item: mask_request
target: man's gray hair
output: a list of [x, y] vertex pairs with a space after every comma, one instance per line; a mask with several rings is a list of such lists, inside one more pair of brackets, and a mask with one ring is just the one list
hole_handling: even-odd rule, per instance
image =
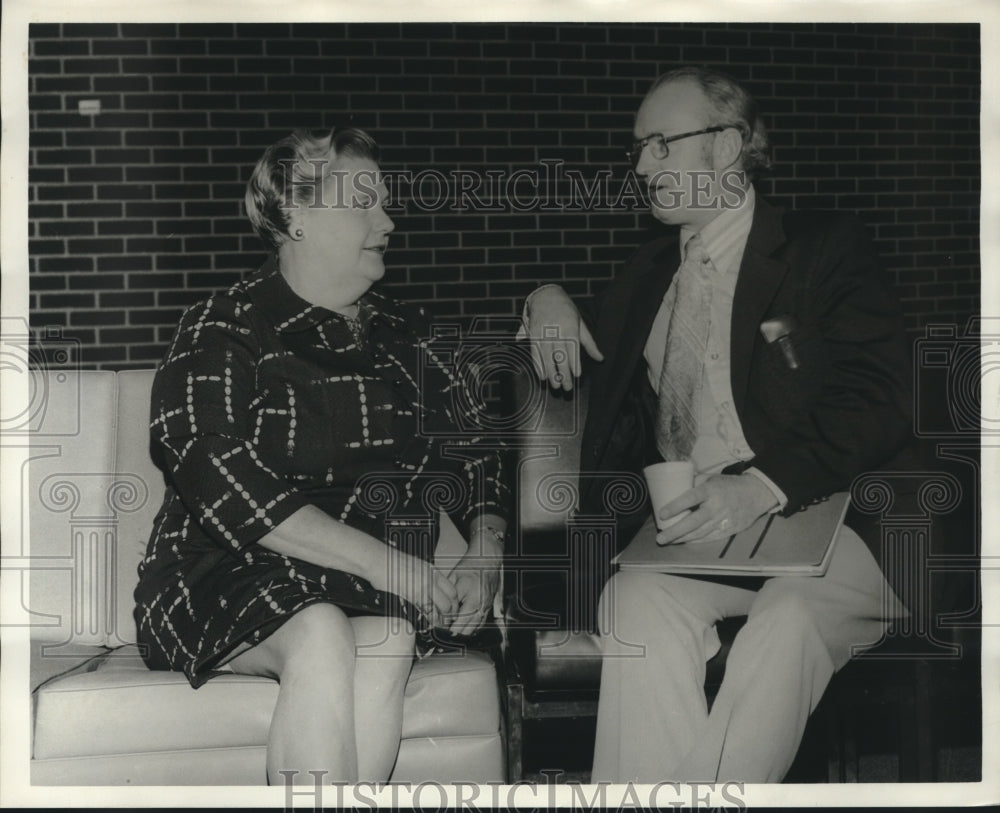
[[665, 84], [681, 80], [691, 80], [699, 86], [716, 114], [718, 120], [706, 122], [706, 126], [729, 124], [739, 126], [743, 136], [743, 146], [741, 156], [741, 165], [748, 178], [752, 178], [772, 168], [771, 147], [766, 129], [757, 111], [757, 104], [753, 98], [736, 80], [724, 73], [706, 67], [688, 66], [669, 71], [655, 81], [646, 97]]

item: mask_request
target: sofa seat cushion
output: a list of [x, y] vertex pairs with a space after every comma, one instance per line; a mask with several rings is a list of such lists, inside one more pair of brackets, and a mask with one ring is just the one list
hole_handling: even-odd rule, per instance
[[44, 684], [57, 678], [97, 667], [100, 663], [99, 657], [108, 653], [108, 648], [104, 646], [72, 643], [56, 644], [45, 641], [32, 640], [30, 644], [29, 675], [29, 685], [33, 692]]
[[[95, 668], [50, 681], [37, 692], [33, 757], [43, 759], [196, 749], [235, 748], [264, 745], [278, 693], [278, 684], [270, 679], [221, 673], [195, 691], [182, 673], [148, 670], [135, 647], [130, 645], [114, 650], [95, 661]], [[402, 737], [454, 736], [496, 733], [499, 728], [499, 708], [493, 664], [486, 654], [469, 652], [460, 657], [436, 656], [416, 662], [406, 689]]]

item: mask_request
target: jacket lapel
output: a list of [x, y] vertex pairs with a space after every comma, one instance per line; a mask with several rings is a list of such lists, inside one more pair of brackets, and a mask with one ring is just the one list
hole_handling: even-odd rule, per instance
[[748, 385], [752, 354], [756, 341], [760, 339], [759, 327], [770, 304], [788, 272], [788, 264], [772, 255], [787, 241], [782, 226], [782, 212], [758, 196], [752, 225], [738, 275], [734, 296], [731, 329], [731, 384], [737, 413], [742, 414]]
[[636, 364], [641, 362], [644, 347], [662, 300], [679, 266], [680, 259], [677, 240], [667, 241], [663, 248], [645, 261], [644, 267], [638, 270], [635, 283], [621, 298], [621, 303], [608, 303], [624, 317], [614, 350], [606, 357], [602, 366], [604, 375], [594, 381], [598, 389], [606, 393], [600, 413], [602, 419], [597, 427], [597, 436], [605, 442], [633, 378]]

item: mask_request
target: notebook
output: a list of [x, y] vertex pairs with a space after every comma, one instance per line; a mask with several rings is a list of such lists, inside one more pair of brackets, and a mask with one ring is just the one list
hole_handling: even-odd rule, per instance
[[713, 542], [659, 545], [652, 534], [644, 534], [636, 538], [613, 560], [623, 570], [648, 570], [653, 572], [727, 575], [732, 576], [821, 575], [826, 572], [849, 502], [849, 492], [837, 492], [826, 499], [788, 517], [772, 514], [761, 517], [747, 531]]

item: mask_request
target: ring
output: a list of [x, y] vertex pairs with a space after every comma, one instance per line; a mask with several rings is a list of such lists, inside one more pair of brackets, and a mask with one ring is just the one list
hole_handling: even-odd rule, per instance
[[557, 383], [562, 382], [563, 378], [562, 374], [558, 372], [556, 372], [554, 376], [554, 378]]

